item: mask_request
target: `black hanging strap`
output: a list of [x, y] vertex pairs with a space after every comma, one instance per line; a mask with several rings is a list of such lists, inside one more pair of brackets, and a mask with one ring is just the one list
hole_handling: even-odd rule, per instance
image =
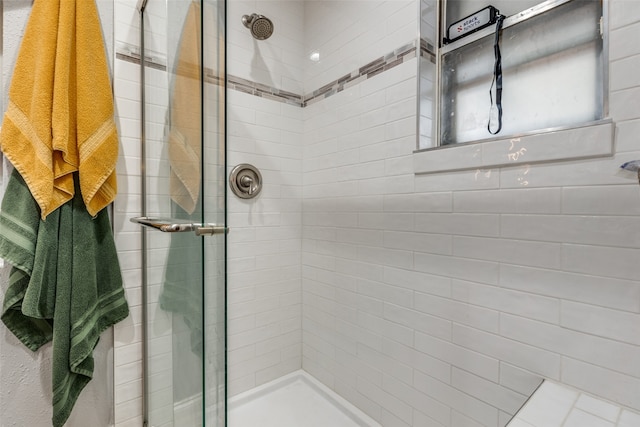
[[[505, 16], [501, 14], [497, 16], [494, 44], [494, 50], [495, 58], [493, 79], [489, 93], [490, 94], [491, 106], [489, 121], [487, 126], [488, 132], [494, 135], [500, 132], [502, 127], [502, 70], [500, 46], [499, 46], [501, 30]], [[495, 83], [496, 89], [496, 93], [495, 102], [498, 113], [498, 125], [497, 130], [493, 131], [491, 129], [491, 111], [493, 108], [493, 98], [492, 91]]]

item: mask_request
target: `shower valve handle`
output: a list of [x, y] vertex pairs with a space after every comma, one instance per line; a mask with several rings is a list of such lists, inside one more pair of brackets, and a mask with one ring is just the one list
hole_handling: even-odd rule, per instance
[[253, 184], [254, 180], [249, 176], [245, 175], [240, 178], [240, 184], [242, 187], [247, 189], [248, 195], [252, 195], [256, 188]]
[[230, 173], [229, 180], [230, 188], [235, 195], [242, 199], [250, 199], [256, 197], [261, 191], [263, 182], [261, 173], [255, 166], [244, 163], [235, 166]]

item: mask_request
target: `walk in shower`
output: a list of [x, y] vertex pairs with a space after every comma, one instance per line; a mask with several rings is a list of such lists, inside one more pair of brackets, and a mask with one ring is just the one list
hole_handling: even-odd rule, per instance
[[[290, 417], [295, 427], [322, 426], [319, 416], [339, 407], [334, 419], [348, 418], [346, 425], [416, 427], [505, 427], [536, 389], [564, 395], [580, 418], [593, 415], [585, 401], [610, 409], [612, 422], [632, 419], [640, 408], [640, 340], [640, 289], [637, 174], [625, 175], [618, 166], [640, 157], [637, 147], [638, 115], [626, 106], [627, 92], [638, 81], [625, 77], [611, 82], [611, 107], [602, 111], [605, 124], [582, 123], [566, 139], [547, 131], [544, 145], [517, 138], [485, 144], [468, 143], [420, 151], [434, 146], [439, 73], [438, 0], [264, 1], [150, 0], [143, 2], [144, 152], [144, 213], [133, 220], [144, 225], [146, 314], [145, 411], [148, 426], [284, 427]], [[631, 2], [601, 2], [600, 34], [638, 28]], [[603, 44], [612, 46], [611, 71], [620, 77], [635, 75], [626, 32]], [[505, 85], [514, 83], [512, 54], [519, 49], [518, 19], [511, 18], [512, 36], [501, 41]], [[578, 4], [578, 0], [531, 1], [498, 3], [552, 14]], [[301, 419], [272, 402], [278, 396], [304, 412]], [[467, 14], [475, 11], [476, 0], [455, 0]], [[232, 187], [245, 188], [251, 199], [231, 194]], [[253, 172], [247, 176], [231, 173], [238, 164]], [[237, 404], [252, 408], [243, 415], [233, 415]], [[261, 35], [249, 28], [254, 21], [264, 25]], [[528, 413], [551, 414], [543, 404]], [[570, 156], [548, 157], [563, 148]], [[490, 110], [478, 102], [478, 114]]]

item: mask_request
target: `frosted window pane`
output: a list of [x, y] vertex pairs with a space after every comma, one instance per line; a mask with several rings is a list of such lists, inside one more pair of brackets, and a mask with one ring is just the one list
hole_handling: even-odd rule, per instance
[[[588, 122], [603, 118], [602, 41], [599, 30], [601, 6], [599, 1], [573, 1], [503, 30], [501, 45], [503, 76], [503, 128], [499, 136]], [[487, 129], [490, 107], [489, 90], [493, 76], [493, 36], [489, 36], [442, 55], [441, 145], [492, 138]]]

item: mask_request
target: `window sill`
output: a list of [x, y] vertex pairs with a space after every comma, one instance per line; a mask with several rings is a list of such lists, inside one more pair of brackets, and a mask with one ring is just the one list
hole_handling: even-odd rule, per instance
[[423, 174], [484, 168], [499, 167], [522, 164], [530, 164], [553, 161], [568, 160], [612, 156], [613, 152], [615, 126], [611, 119], [594, 122], [580, 127], [565, 128], [500, 139], [496, 139], [458, 145], [451, 145], [429, 149], [415, 151], [413, 157], [415, 174]]

